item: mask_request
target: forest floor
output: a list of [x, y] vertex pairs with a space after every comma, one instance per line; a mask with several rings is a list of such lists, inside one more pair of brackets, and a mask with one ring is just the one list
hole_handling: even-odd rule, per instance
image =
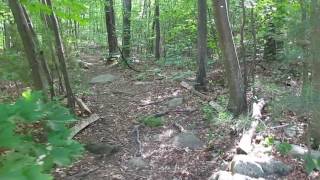
[[[67, 168], [56, 168], [55, 179], [68, 180], [75, 179], [92, 180], [124, 180], [147, 179], [158, 180], [181, 179], [200, 180], [207, 179], [215, 172], [232, 160], [234, 149], [239, 141], [240, 137], [237, 131], [239, 125], [228, 118], [228, 114], [219, 114], [221, 121], [213, 123], [204, 119], [204, 108], [207, 103], [180, 85], [181, 80], [188, 81], [188, 77], [176, 80], [177, 73], [184, 73], [181, 69], [170, 66], [160, 70], [151, 62], [133, 64], [138, 69], [148, 69], [143, 73], [138, 73], [120, 66], [106, 67], [101, 59], [102, 55], [95, 53], [86, 53], [79, 56], [83, 60], [94, 65], [83, 72], [84, 78], [81, 83], [89, 85], [89, 91], [81, 97], [94, 113], [98, 114], [101, 119], [93, 123], [78, 134], [75, 138], [84, 143], [107, 143], [121, 146], [120, 151], [107, 157], [86, 152], [83, 158]], [[179, 123], [185, 129], [190, 131], [198, 137], [203, 143], [212, 147], [209, 151], [203, 150], [191, 150], [187, 148], [178, 148], [171, 145], [169, 140], [180, 132], [174, 124]], [[208, 78], [211, 83], [209, 91], [204, 93], [218, 103], [226, 103], [226, 99], [220, 97], [226, 97], [227, 93], [223, 82], [221, 82], [223, 72], [216, 69], [215, 73], [209, 73]], [[294, 171], [284, 179], [308, 179], [301, 164], [290, 158], [278, 156], [279, 158], [294, 166]], [[147, 116], [153, 116], [163, 112], [169, 112], [161, 117], [165, 123], [160, 127], [149, 127], [141, 124], [140, 120]], [[111, 74], [121, 78], [108, 84], [89, 84], [90, 79], [103, 74]], [[137, 166], [130, 165], [130, 160], [139, 154], [139, 144], [137, 140], [141, 142], [141, 148], [143, 161]], [[168, 101], [177, 97], [183, 98], [183, 102], [176, 107], [168, 107]], [[288, 119], [281, 123], [305, 123], [305, 121], [297, 119], [295, 115], [288, 114]], [[275, 89], [271, 89], [272, 94], [262, 93], [265, 89], [261, 87], [258, 92], [270, 98], [283, 91]], [[278, 139], [283, 139], [285, 135], [284, 130], [274, 132]], [[302, 133], [291, 139], [299, 144], [304, 135]], [[269, 112], [265, 111], [263, 116], [268, 116]], [[138, 127], [139, 138], [136, 131]], [[264, 73], [267, 77], [269, 73]]]

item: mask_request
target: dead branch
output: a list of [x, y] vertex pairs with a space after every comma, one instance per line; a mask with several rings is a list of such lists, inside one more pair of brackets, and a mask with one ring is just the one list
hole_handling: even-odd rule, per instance
[[253, 148], [251, 143], [257, 127], [259, 123], [259, 121], [253, 121], [249, 130], [243, 134], [243, 135], [240, 141], [236, 150], [237, 150], [237, 154], [249, 154]]
[[187, 89], [197, 96], [204, 100], [205, 101], [210, 101], [211, 99], [210, 97], [205, 95], [194, 89], [195, 88], [191, 86], [191, 85], [184, 81], [183, 80], [180, 84], [181, 86]]
[[260, 99], [257, 103], [253, 103], [252, 112], [252, 118], [255, 118], [253, 119], [257, 120], [262, 118], [262, 110], [265, 106], [266, 105], [266, 101], [264, 99]]
[[237, 149], [236, 147], [237, 154], [249, 154], [252, 150], [253, 146], [252, 145], [252, 140], [255, 134], [256, 130], [257, 127], [262, 117], [262, 113], [261, 112], [265, 105], [266, 105], [266, 101], [263, 99], [261, 99], [257, 102], [259, 103], [253, 103], [252, 118], [256, 120], [252, 121], [250, 129], [246, 132], [243, 135], [239, 143]]
[[87, 113], [92, 114], [92, 112], [88, 107], [82, 100], [82, 99], [75, 97], [75, 100], [77, 104], [80, 108], [82, 110], [86, 112]]
[[185, 128], [181, 125], [176, 122], [173, 124], [174, 127], [179, 130], [179, 132], [183, 132], [181, 133], [187, 132], [187, 130], [185, 130]]
[[71, 132], [69, 138], [71, 139], [81, 131], [91, 124], [100, 119], [100, 117], [96, 114], [92, 114], [91, 116], [85, 119], [83, 119], [79, 121], [71, 128]]

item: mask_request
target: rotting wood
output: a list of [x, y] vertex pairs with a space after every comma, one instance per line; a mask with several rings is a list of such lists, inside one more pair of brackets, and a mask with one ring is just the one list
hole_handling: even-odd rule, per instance
[[86, 112], [87, 113], [92, 114], [92, 112], [88, 107], [82, 100], [82, 99], [75, 97], [75, 100], [77, 104], [80, 108], [82, 110]]
[[249, 154], [252, 150], [253, 148], [252, 144], [252, 140], [254, 136], [258, 125], [259, 125], [259, 121], [260, 121], [262, 117], [262, 113], [261, 112], [264, 107], [265, 107], [266, 103], [266, 102], [264, 99], [260, 99], [257, 103], [253, 103], [252, 118], [255, 120], [251, 122], [251, 126], [249, 130], [243, 134], [243, 135], [236, 149], [238, 155], [239, 154]]
[[262, 110], [265, 106], [267, 102], [263, 99], [260, 99], [257, 103], [253, 103], [252, 112], [252, 118], [256, 119], [257, 120], [261, 119], [262, 117]]
[[211, 99], [209, 96], [205, 95], [194, 89], [195, 88], [191, 86], [191, 85], [184, 81], [183, 80], [180, 84], [181, 86], [187, 89], [197, 96], [201, 98], [202, 100], [206, 101], [210, 101]]
[[251, 126], [249, 130], [243, 134], [243, 135], [240, 141], [236, 150], [237, 152], [237, 154], [248, 154], [252, 151], [253, 147], [251, 141], [252, 143], [252, 139], [255, 134], [256, 129], [259, 123], [260, 122], [256, 120], [251, 123]]
[[81, 131], [91, 124], [95, 122], [100, 119], [102, 119], [96, 114], [92, 114], [91, 116], [85, 119], [83, 119], [78, 122], [71, 128], [71, 132], [69, 136], [70, 140], [71, 139]]

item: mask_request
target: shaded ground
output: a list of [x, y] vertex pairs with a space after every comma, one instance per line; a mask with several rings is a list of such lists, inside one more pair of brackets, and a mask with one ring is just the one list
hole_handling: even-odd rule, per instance
[[[106, 85], [97, 84], [90, 87], [90, 95], [83, 98], [93, 111], [103, 118], [94, 123], [80, 133], [76, 138], [83, 142], [104, 142], [112, 144], [121, 144], [121, 151], [110, 157], [101, 158], [96, 155], [88, 153], [78, 162], [71, 167], [66, 169], [58, 169], [56, 175], [57, 179], [172, 179], [206, 179], [212, 174], [213, 170], [221, 165], [223, 154], [218, 155], [233, 145], [233, 139], [229, 135], [228, 128], [209, 126], [207, 122], [202, 119], [201, 113], [202, 101], [197, 97], [190, 94], [190, 92], [179, 85], [179, 81], [170, 80], [160, 76], [148, 77], [142, 81], [136, 81], [137, 73], [129, 70], [125, 70], [118, 66], [107, 69], [98, 56], [94, 56], [86, 55], [85, 61], [95, 64], [88, 71], [85, 78], [88, 80], [82, 83], [86, 83], [93, 77], [103, 74], [108, 73], [119, 76], [121, 79]], [[165, 123], [163, 127], [155, 128], [140, 126], [140, 140], [142, 144], [143, 157], [148, 166], [144, 168], [138, 169], [128, 167], [128, 160], [135, 156], [138, 151], [138, 143], [136, 143], [136, 137], [133, 132], [134, 127], [143, 116], [152, 115], [168, 110], [167, 102], [174, 97], [183, 97], [183, 104], [174, 109], [178, 110], [193, 109], [189, 112], [171, 112], [164, 117]], [[196, 135], [205, 143], [209, 142], [209, 134], [213, 133], [221, 135], [215, 139], [224, 143], [217, 143], [220, 147], [216, 147], [216, 157], [202, 150], [193, 151], [186, 149], [180, 149], [170, 146], [169, 141], [179, 131], [172, 125], [176, 122], [180, 123], [185, 129], [190, 130]], [[212, 98], [218, 94], [211, 94]], [[139, 69], [144, 66], [138, 66]]]
[[[55, 175], [56, 179], [112, 180], [122, 179], [127, 180], [141, 179], [164, 180], [170, 179], [197, 180], [206, 179], [219, 169], [226, 169], [226, 162], [231, 161], [235, 146], [239, 139], [241, 132], [237, 132], [236, 123], [225, 122], [214, 124], [204, 120], [202, 111], [205, 103], [199, 98], [180, 86], [180, 81], [173, 80], [176, 73], [183, 71], [173, 67], [164, 68], [160, 71], [151, 64], [134, 64], [137, 69], [147, 69], [142, 74], [116, 66], [108, 69], [97, 54], [82, 54], [81, 59], [94, 65], [84, 72], [83, 84], [87, 84], [92, 77], [108, 73], [121, 77], [117, 81], [107, 84], [89, 85], [89, 95], [83, 95], [82, 99], [86, 102], [93, 111], [102, 118], [91, 125], [78, 134], [76, 138], [81, 142], [86, 143], [90, 142], [116, 144], [121, 146], [120, 151], [112, 156], [106, 157], [88, 153], [71, 167], [56, 170]], [[141, 125], [139, 129], [139, 139], [142, 145], [142, 156], [147, 165], [139, 168], [131, 167], [129, 161], [139, 153], [139, 146], [134, 130], [139, 121], [143, 117], [167, 111], [168, 107], [167, 102], [174, 97], [183, 97], [183, 104], [175, 108], [168, 114], [164, 116], [165, 123], [162, 127], [152, 128]], [[260, 133], [264, 138], [271, 134], [275, 136], [277, 141], [286, 139], [296, 144], [304, 141], [303, 134], [306, 122], [291, 112], [287, 112], [286, 119], [278, 121], [276, 125], [266, 118], [271, 116], [267, 109], [264, 115], [265, 125], [272, 126], [287, 123], [297, 124], [301, 129], [301, 133], [289, 138], [285, 134], [283, 129], [264, 130]], [[175, 122], [182, 125], [185, 129], [190, 130], [206, 144], [211, 147], [210, 151], [202, 150], [192, 150], [173, 147], [169, 142], [172, 137], [179, 133], [178, 129], [174, 126]], [[215, 100], [226, 94], [220, 71], [216, 71], [209, 75], [210, 89], [207, 95]], [[284, 157], [274, 153], [277, 158], [293, 166], [294, 171], [284, 179], [310, 179], [303, 170], [303, 164], [289, 157]], [[267, 91], [265, 86], [266, 82], [261, 78], [263, 83], [255, 91], [270, 98], [281, 95], [281, 91], [286, 89]], [[258, 73], [262, 73], [268, 78], [270, 72], [258, 69]], [[193, 111], [180, 112], [179, 111], [189, 110]], [[283, 79], [279, 79], [281, 84]]]

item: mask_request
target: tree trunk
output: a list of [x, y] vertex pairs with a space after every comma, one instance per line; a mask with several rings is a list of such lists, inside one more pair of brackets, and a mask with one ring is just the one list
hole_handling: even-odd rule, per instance
[[51, 98], [51, 99], [55, 96], [54, 89], [54, 84], [49, 68], [46, 60], [44, 54], [43, 50], [40, 49], [40, 43], [37, 36], [35, 30], [34, 32], [33, 24], [25, 8], [25, 7], [22, 6], [23, 11], [30, 30], [33, 38], [34, 39], [38, 54], [37, 54], [39, 62], [40, 62], [41, 68], [40, 68], [44, 74], [46, 78], [47, 82], [49, 85], [49, 90]]
[[230, 26], [227, 9], [226, 4], [226, 0], [213, 0], [213, 7], [215, 15], [214, 17], [216, 25], [219, 42], [220, 47], [223, 54], [224, 62], [229, 89], [230, 98], [229, 99], [228, 109], [236, 115], [246, 112], [247, 108], [246, 97], [246, 93], [244, 89], [244, 85], [241, 73], [239, 62], [236, 51]]
[[247, 72], [248, 72], [246, 60], [246, 50], [244, 42], [245, 29], [246, 21], [245, 1], [246, 0], [241, 0], [241, 4], [242, 14], [242, 22], [240, 32], [240, 40], [241, 48], [240, 46], [241, 52], [241, 61], [243, 69], [243, 75], [245, 90], [246, 91], [248, 87], [248, 81]]
[[198, 69], [197, 74], [196, 83], [195, 89], [200, 90], [206, 90], [207, 83], [206, 80], [206, 76], [207, 56], [207, 5], [206, 0], [198, 0], [198, 40], [197, 44], [198, 52]]
[[31, 72], [33, 81], [33, 86], [35, 90], [43, 90], [43, 82], [41, 78], [40, 67], [38, 60], [37, 54], [36, 49], [37, 51], [35, 39], [33, 38], [32, 31], [29, 27], [22, 7], [18, 0], [11, 0], [7, 2], [9, 2], [9, 6], [13, 14], [20, 36], [22, 40], [27, 59], [31, 68]]
[[319, 109], [320, 109], [319, 105], [320, 83], [320, 58], [319, 60], [320, 54], [320, 4], [319, 0], [312, 0], [311, 3], [311, 27], [312, 25], [311, 32], [311, 47], [312, 69], [312, 81], [313, 95], [312, 99], [314, 103], [313, 104], [313, 108], [311, 124], [311, 136], [314, 140], [314, 144], [317, 148], [320, 143], [320, 113]]
[[155, 40], [155, 59], [158, 60], [160, 59], [160, 15], [159, 0], [155, 0], [155, 20], [154, 18], [155, 24], [156, 37]]
[[124, 58], [128, 58], [130, 57], [131, 45], [130, 40], [131, 42], [131, 12], [132, 4], [131, 0], [123, 0], [123, 25], [122, 42], [123, 54]]
[[109, 57], [115, 56], [114, 55], [117, 51], [117, 47], [118, 47], [116, 31], [115, 15], [113, 5], [113, 0], [106, 0], [105, 5], [105, 10], [106, 24], [108, 40], [109, 50]]
[[75, 102], [74, 97], [68, 75], [66, 64], [65, 54], [60, 33], [58, 21], [54, 12], [52, 5], [51, 0], [46, 0], [46, 3], [48, 7], [52, 10], [52, 12], [50, 16], [51, 24], [52, 26], [51, 27], [55, 37], [56, 49], [57, 54], [61, 70], [62, 74], [62, 75], [64, 79], [66, 90], [67, 95], [68, 105], [73, 111], [75, 107]]

